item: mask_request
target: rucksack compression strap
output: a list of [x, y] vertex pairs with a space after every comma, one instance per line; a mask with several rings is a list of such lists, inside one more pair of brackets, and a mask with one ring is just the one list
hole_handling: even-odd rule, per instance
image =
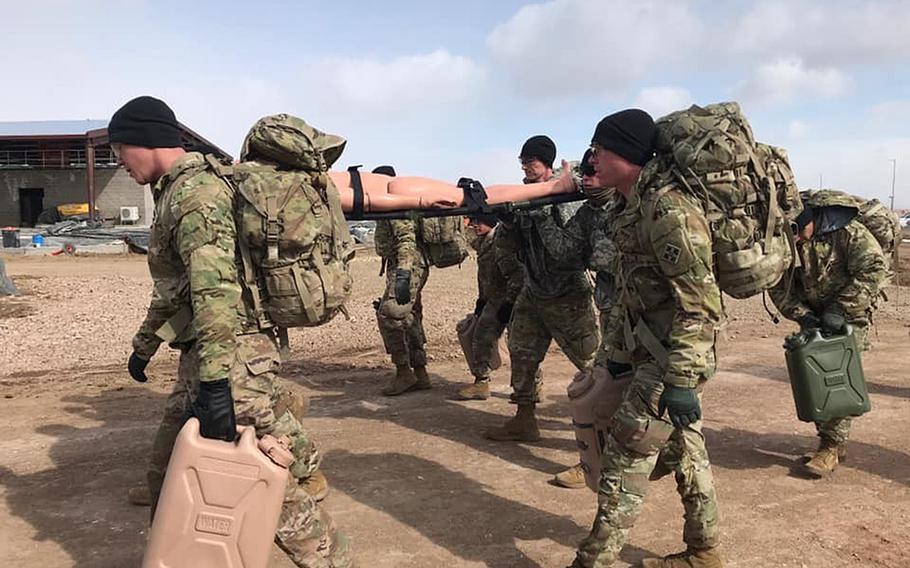
[[355, 219], [362, 219], [364, 212], [364, 194], [361, 176], [359, 171], [360, 165], [347, 167], [350, 176], [353, 193], [353, 207], [350, 215]]

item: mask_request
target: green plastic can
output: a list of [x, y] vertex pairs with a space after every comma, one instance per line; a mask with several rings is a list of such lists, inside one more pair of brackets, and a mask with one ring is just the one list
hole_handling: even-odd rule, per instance
[[844, 334], [825, 337], [817, 330], [809, 334], [803, 345], [786, 350], [786, 359], [790, 381], [799, 420], [807, 422], [825, 422], [831, 419], [862, 415], [872, 409], [863, 372], [859, 347], [852, 327], [848, 325]]

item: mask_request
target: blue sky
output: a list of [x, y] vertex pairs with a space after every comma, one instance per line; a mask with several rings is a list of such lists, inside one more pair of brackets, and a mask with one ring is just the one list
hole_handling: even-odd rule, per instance
[[561, 158], [577, 159], [588, 144], [593, 127], [604, 114], [635, 105], [658, 115], [696, 103], [736, 100], [743, 105], [760, 140], [787, 148], [802, 189], [823, 185], [886, 200], [891, 188], [891, 159], [897, 159], [896, 206], [910, 208], [910, 33], [910, 1], [863, 1], [740, 0], [721, 3], [698, 0], [598, 0], [415, 2], [245, 2], [99, 1], [33, 0], [4, 7], [4, 89], [0, 90], [0, 120], [105, 118], [130, 97], [147, 93], [168, 100], [182, 121], [235, 155], [248, 127], [262, 115], [286, 111], [350, 140], [341, 165], [392, 163], [402, 173], [453, 179], [466, 175], [491, 183], [520, 179], [517, 150], [527, 136], [544, 132], [556, 141]]

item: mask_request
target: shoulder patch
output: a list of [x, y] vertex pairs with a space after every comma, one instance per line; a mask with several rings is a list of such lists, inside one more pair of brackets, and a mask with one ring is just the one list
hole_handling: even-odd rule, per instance
[[674, 265], [678, 263], [682, 252], [682, 249], [676, 245], [670, 242], [666, 242], [661, 255], [662, 259], [668, 263]]

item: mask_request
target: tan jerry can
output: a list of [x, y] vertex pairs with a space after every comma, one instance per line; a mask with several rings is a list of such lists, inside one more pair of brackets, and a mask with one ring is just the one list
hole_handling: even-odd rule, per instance
[[[471, 313], [457, 323], [456, 328], [457, 335], [464, 354], [469, 367], [473, 367], [473, 339], [477, 321], [477, 316]], [[491, 370], [495, 370], [501, 367], [503, 359], [508, 358], [508, 351], [501, 337], [500, 338], [491, 356], [490, 363]]]
[[631, 381], [633, 374], [629, 372], [615, 379], [605, 367], [595, 365], [592, 369], [578, 372], [567, 388], [574, 431], [587, 486], [596, 493], [598, 489], [601, 466], [601, 459], [606, 438], [612, 418], [622, 402], [624, 389]]
[[289, 475], [288, 468], [295, 459], [284, 442], [267, 435], [257, 441], [254, 427], [238, 427], [239, 439], [234, 442], [206, 439], [199, 434], [199, 421], [191, 417], [179, 433], [167, 470], [159, 503], [150, 532], [149, 541], [142, 564], [143, 568], [267, 568]]

